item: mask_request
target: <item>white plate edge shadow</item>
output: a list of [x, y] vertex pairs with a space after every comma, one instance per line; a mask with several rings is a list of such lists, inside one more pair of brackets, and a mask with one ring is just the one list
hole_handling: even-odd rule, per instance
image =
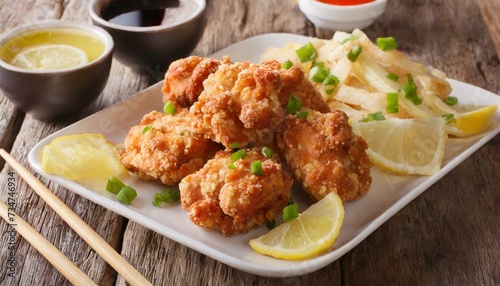
[[[146, 216], [131, 211], [130, 207], [125, 206], [108, 199], [102, 200], [103, 196], [87, 189], [76, 183], [57, 176], [44, 173], [41, 168], [41, 152], [44, 146], [56, 137], [74, 132], [79, 125], [105, 118], [106, 114], [124, 107], [129, 108], [160, 91], [162, 81], [129, 98], [94, 114], [60, 130], [48, 136], [35, 145], [29, 154], [28, 161], [32, 168], [43, 176], [94, 202], [146, 227], [232, 267], [254, 274], [272, 277], [286, 277], [302, 275], [315, 271], [335, 261], [356, 246], [381, 225], [414, 199], [426, 190], [483, 145], [500, 132], [500, 111], [495, 116], [496, 126], [480, 136], [467, 148], [451, 160], [435, 175], [424, 178], [421, 184], [399, 199], [367, 224], [343, 245], [334, 245], [333, 249], [327, 253], [311, 259], [292, 262], [288, 261], [276, 260], [276, 268], [252, 263], [218, 250], [173, 229], [168, 228]], [[305, 42], [310, 38], [305, 36], [280, 33], [272, 33], [253, 37], [230, 46], [210, 56], [218, 59], [227, 54], [231, 56], [231, 60], [238, 61], [249, 59], [247, 50], [251, 47], [251, 58], [253, 55], [253, 61], [258, 61], [257, 56], [270, 46], [281, 46], [289, 42]], [[480, 93], [496, 104], [500, 104], [500, 98], [494, 94], [481, 88], [450, 79], [452, 85], [461, 89], [473, 89], [476, 94]], [[158, 96], [158, 103], [147, 102], [146, 106], [157, 106], [161, 100], [161, 96]], [[127, 116], [141, 119], [145, 113]]]

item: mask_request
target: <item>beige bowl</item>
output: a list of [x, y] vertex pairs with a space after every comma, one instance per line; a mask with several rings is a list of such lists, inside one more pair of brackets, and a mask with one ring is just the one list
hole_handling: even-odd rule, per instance
[[108, 31], [113, 37], [115, 44], [114, 57], [123, 64], [136, 71], [149, 73], [156, 72], [163, 76], [166, 69], [171, 62], [177, 59], [188, 56], [194, 49], [202, 36], [205, 25], [206, 0], [189, 0], [197, 4], [196, 9], [172, 23], [168, 23], [155, 26], [140, 27], [123, 25], [111, 22], [105, 19], [103, 13], [109, 6], [118, 1], [124, 6], [130, 5], [138, 1], [130, 0], [92, 0], [89, 7], [89, 13], [94, 24]]
[[[14, 104], [18, 108], [39, 120], [48, 121], [61, 120], [77, 113], [89, 105], [99, 97], [107, 82], [112, 61], [113, 41], [110, 35], [101, 28], [87, 24], [54, 20], [27, 24], [16, 27], [0, 36], [0, 89]], [[96, 58], [83, 65], [60, 70], [31, 70], [20, 68], [9, 64], [9, 58], [21, 48], [10, 40], [27, 39], [38, 32], [48, 30], [63, 33], [75, 33], [87, 35], [96, 41], [102, 42], [103, 47], [101, 52], [95, 56]]]

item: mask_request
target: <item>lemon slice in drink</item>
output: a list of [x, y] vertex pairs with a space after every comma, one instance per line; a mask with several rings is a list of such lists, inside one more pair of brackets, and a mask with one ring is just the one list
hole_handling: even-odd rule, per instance
[[76, 67], [84, 64], [88, 62], [88, 56], [84, 50], [68, 45], [59, 44], [57, 45], [42, 45], [25, 48], [20, 51], [13, 59], [10, 64], [17, 67], [30, 70], [61, 70]]
[[387, 171], [398, 174], [410, 174], [431, 175], [440, 170], [445, 148], [447, 137], [445, 119], [438, 117], [429, 117], [427, 118], [405, 119], [395, 119], [379, 121], [361, 122], [354, 120], [351, 123], [354, 132], [365, 139], [369, 147], [367, 153], [376, 166]]
[[456, 121], [453, 125], [463, 132], [459, 134], [453, 134], [461, 137], [473, 135], [479, 133], [483, 131], [490, 125], [491, 121], [495, 114], [498, 108], [498, 105], [491, 105], [487, 106], [483, 105], [478, 105], [458, 104], [452, 107], [460, 114], [456, 117]]
[[256, 252], [278, 258], [289, 260], [296, 260], [308, 258], [319, 254], [327, 250], [333, 245], [339, 234], [344, 216], [344, 210], [342, 202], [338, 195], [333, 192], [324, 197], [323, 199], [312, 205], [295, 219], [287, 222], [283, 223], [266, 234], [257, 238], [250, 240], [249, 244]]
[[80, 183], [91, 189], [98, 191], [105, 190], [107, 179], [112, 175], [121, 179], [126, 178], [129, 174], [120, 161], [116, 147], [102, 134], [80, 134], [63, 136], [54, 139], [50, 144], [44, 146], [42, 157], [42, 168], [44, 172], [51, 174], [56, 174], [66, 178]]

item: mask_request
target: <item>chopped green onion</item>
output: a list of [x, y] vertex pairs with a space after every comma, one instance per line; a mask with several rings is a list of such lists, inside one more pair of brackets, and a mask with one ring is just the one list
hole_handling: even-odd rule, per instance
[[286, 69], [288, 69], [292, 67], [293, 66], [293, 62], [289, 60], [285, 60], [281, 65], [281, 68]]
[[154, 206], [160, 206], [162, 202], [171, 203], [176, 202], [180, 200], [180, 191], [177, 190], [167, 189], [159, 193], [156, 193], [152, 202]]
[[342, 45], [352, 40], [355, 40], [359, 38], [355, 35], [350, 35], [352, 36], [347, 37], [341, 42], [339, 43]]
[[239, 142], [233, 142], [229, 143], [229, 148], [233, 149], [237, 149], [241, 147], [240, 146]]
[[165, 101], [164, 107], [163, 109], [166, 114], [174, 115], [176, 111], [176, 107], [175, 106], [171, 101], [167, 101], [166, 103]]
[[309, 73], [309, 78], [314, 82], [318, 83], [322, 82], [326, 79], [329, 74], [329, 69], [327, 68], [322, 67], [318, 66], [313, 66], [315, 67], [312, 67]]
[[238, 160], [239, 159], [244, 159], [246, 156], [247, 155], [245, 150], [243, 149], [239, 149], [230, 156], [231, 161], [234, 162]]
[[125, 204], [130, 205], [134, 198], [137, 197], [137, 193], [135, 189], [129, 186], [125, 186], [118, 192], [117, 196], [117, 200], [122, 203]]
[[417, 92], [417, 87], [415, 84], [411, 75], [408, 75], [408, 82], [404, 83], [401, 89], [401, 91], [405, 98], [411, 101], [416, 105], [418, 105], [422, 104], [422, 100], [418, 97]]
[[381, 37], [377, 38], [377, 44], [379, 48], [383, 51], [396, 50], [398, 47], [398, 45], [396, 41], [393, 37], [386, 37], [384, 38]]
[[230, 163], [232, 164], [228, 164], [228, 168], [231, 170], [232, 170], [236, 169], [236, 165], [235, 167], [234, 163]]
[[399, 112], [398, 103], [398, 93], [396, 92], [391, 92], [386, 94], [387, 98], [387, 102], [386, 111], [388, 113], [397, 113]]
[[264, 174], [262, 167], [262, 162], [259, 160], [255, 161], [254, 160], [251, 164], [251, 173], [259, 176], [265, 175]]
[[302, 63], [314, 60], [318, 55], [317, 52], [311, 42], [309, 42], [295, 51], [298, 57], [301, 62]]
[[276, 223], [277, 222], [273, 219], [271, 220], [267, 220], [265, 221], [266, 227], [270, 230], [274, 228]]
[[353, 45], [347, 56], [347, 57], [351, 62], [355, 62], [360, 54], [361, 54], [362, 50], [362, 46], [355, 44], [357, 45]]
[[106, 186], [106, 190], [114, 194], [118, 194], [118, 193], [125, 185], [122, 181], [114, 176], [110, 176], [108, 179]]
[[448, 96], [448, 97], [444, 99], [444, 101], [447, 105], [452, 106], [458, 103], [458, 98], [453, 96]]
[[393, 73], [388, 73], [386, 77], [391, 80], [397, 82], [399, 78], [399, 76]]
[[456, 122], [456, 119], [454, 118], [454, 114], [444, 114], [440, 117], [442, 117], [446, 120], [447, 124], [451, 124]]
[[294, 95], [291, 95], [287, 103], [286, 109], [286, 113], [289, 114], [294, 114], [299, 111], [302, 107], [302, 103], [300, 99]]
[[377, 112], [369, 114], [365, 117], [360, 120], [360, 122], [380, 121], [386, 120], [386, 119], [382, 113], [381, 111], [377, 111]]
[[150, 125], [146, 126], [145, 126], [142, 131], [142, 134], [144, 134], [148, 132], [148, 131], [152, 129], [152, 126]]
[[323, 62], [313, 62], [311, 66], [311, 68], [314, 67], [318, 66], [319, 67], [323, 68], [325, 67], [325, 63]]
[[309, 111], [297, 111], [296, 114], [297, 117], [302, 119], [306, 119], [309, 113]]
[[271, 158], [273, 154], [273, 150], [269, 147], [266, 146], [262, 148], [262, 154], [267, 158]]
[[340, 82], [340, 80], [335, 75], [331, 74], [329, 74], [325, 79], [323, 82], [323, 83], [325, 86], [325, 92], [330, 95], [331, 94], [332, 94], [335, 89]]
[[296, 203], [292, 203], [284, 208], [283, 211], [283, 221], [286, 222], [290, 221], [298, 217], [299, 212], [298, 211], [298, 204]]

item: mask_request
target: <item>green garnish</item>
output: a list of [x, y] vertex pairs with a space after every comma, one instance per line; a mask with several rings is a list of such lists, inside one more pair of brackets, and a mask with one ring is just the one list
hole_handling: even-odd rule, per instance
[[160, 206], [162, 202], [171, 203], [176, 202], [180, 200], [180, 191], [177, 190], [167, 189], [155, 194], [152, 204], [153, 203], [154, 206]]
[[383, 51], [396, 50], [398, 47], [398, 45], [396, 41], [393, 37], [386, 37], [384, 38], [381, 37], [377, 38], [377, 44], [379, 48]]
[[302, 103], [300, 99], [294, 95], [291, 95], [287, 103], [286, 109], [286, 113], [289, 114], [294, 114], [299, 111], [302, 107]]
[[324, 81], [329, 74], [329, 69], [324, 67], [319, 66], [315, 66], [313, 67], [312, 67], [309, 73], [309, 77], [313, 82], [320, 83]]
[[148, 131], [152, 129], [152, 126], [150, 125], [146, 126], [145, 126], [142, 131], [142, 134], [144, 134], [148, 132]]
[[381, 111], [377, 111], [377, 112], [369, 114], [365, 117], [360, 120], [360, 122], [380, 121], [386, 120], [386, 119], [382, 113]]
[[448, 96], [448, 97], [444, 99], [444, 101], [447, 105], [452, 106], [458, 103], [458, 98], [453, 96]]
[[399, 112], [398, 103], [398, 93], [396, 92], [391, 92], [386, 94], [387, 98], [386, 112], [389, 113], [397, 113]]
[[397, 82], [399, 78], [399, 76], [393, 73], [388, 73], [386, 77], [391, 80]]
[[106, 186], [106, 190], [114, 194], [118, 194], [118, 193], [125, 185], [122, 181], [114, 176], [110, 176], [108, 179]]
[[267, 220], [265, 221], [266, 227], [270, 230], [274, 228], [276, 223], [277, 222], [273, 219], [271, 220]]
[[293, 203], [291, 204], [290, 204], [283, 209], [283, 221], [286, 222], [290, 221], [298, 217], [299, 212], [298, 211], [298, 205], [297, 203]]
[[323, 83], [325, 86], [325, 92], [330, 95], [331, 94], [332, 94], [335, 89], [340, 82], [340, 80], [335, 75], [329, 74], [325, 79], [323, 82]]
[[254, 160], [251, 164], [251, 173], [259, 176], [265, 175], [264, 174], [262, 167], [262, 162], [259, 160], [255, 161]]
[[228, 164], [228, 168], [231, 170], [232, 170], [236, 169], [236, 165], [235, 167], [234, 163], [230, 163], [232, 164]]
[[297, 117], [302, 119], [306, 119], [309, 113], [309, 111], [297, 111], [296, 114]]
[[174, 115], [176, 111], [176, 107], [174, 105], [171, 101], [166, 101], [168, 102], [165, 102], [163, 109], [166, 114]]
[[442, 117], [446, 120], [447, 124], [451, 124], [456, 122], [456, 119], [454, 118], [454, 114], [444, 114], [440, 117]]
[[298, 57], [301, 62], [302, 63], [314, 60], [318, 55], [317, 52], [311, 42], [308, 42], [308, 43], [301, 47], [295, 51]]
[[271, 158], [273, 154], [273, 150], [269, 147], [266, 146], [262, 148], [262, 154], [267, 158]]
[[233, 149], [237, 149], [241, 147], [240, 146], [239, 142], [233, 142], [229, 143], [229, 148]]
[[408, 75], [408, 82], [404, 83], [401, 89], [401, 91], [405, 98], [411, 101], [416, 105], [418, 105], [422, 104], [422, 100], [418, 97], [417, 92], [417, 87], [415, 84], [411, 75]]
[[289, 60], [285, 60], [281, 65], [281, 68], [286, 69], [288, 69], [292, 67], [293, 66], [293, 62]]
[[357, 45], [353, 45], [351, 49], [347, 55], [347, 57], [351, 62], [355, 62], [360, 54], [361, 54], [362, 50], [362, 46], [355, 44]]
[[125, 187], [121, 188], [117, 195], [117, 200], [122, 203], [128, 205], [130, 205], [133, 200], [133, 199], [137, 197], [137, 193], [135, 189], [129, 186], [123, 186]]
[[246, 156], [247, 155], [245, 150], [244, 149], [240, 149], [231, 154], [230, 158], [233, 163], [239, 159], [244, 159]]

